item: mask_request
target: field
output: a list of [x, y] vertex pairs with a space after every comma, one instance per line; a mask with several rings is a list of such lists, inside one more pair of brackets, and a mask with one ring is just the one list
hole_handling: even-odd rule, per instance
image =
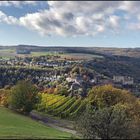
[[17, 114], [14, 113], [8, 109], [1, 107], [0, 108], [0, 139], [9, 139], [7, 138], [14, 139], [25, 139], [29, 138], [33, 139], [34, 138], [39, 139], [43, 138], [50, 139], [66, 139], [70, 138], [72, 134], [71, 134], [64, 132], [59, 131], [53, 128], [48, 127], [42, 124], [27, 117]]
[[104, 56], [98, 55], [89, 54], [81, 53], [62, 53], [62, 54], [56, 51], [41, 51], [31, 52], [31, 54], [16, 54], [16, 49], [12, 48], [11, 49], [10, 48], [6, 49], [0, 49], [0, 57], [2, 57], [6, 59], [8, 58], [12, 58], [16, 56], [24, 57], [27, 56], [36, 56], [36, 57], [44, 55], [58, 55], [62, 57], [59, 59], [65, 60], [63, 59], [73, 60], [71, 59], [76, 60], [87, 60], [97, 58], [101, 58]]
[[62, 118], [70, 119], [74, 119], [78, 116], [84, 111], [86, 107], [87, 101], [86, 99], [80, 99], [82, 98], [77, 99], [74, 97], [67, 97], [59, 95], [51, 94], [44, 93], [46, 94], [41, 94], [41, 102], [38, 106], [38, 111], [44, 112], [48, 114]]
[[8, 58], [12, 58], [16, 56], [15, 50], [13, 49], [0, 49], [0, 57], [2, 57], [6, 59]]
[[103, 58], [103, 56], [90, 54], [78, 53], [63, 53], [65, 54], [61, 55], [61, 58], [65, 59], [63, 58], [67, 59], [72, 60], [70, 59], [77, 60], [91, 60], [95, 58]]
[[38, 56], [51, 55], [59, 55], [59, 53], [55, 52], [49, 52], [45, 51], [43, 52], [31, 52], [31, 54], [29, 55], [34, 56]]
[[16, 56], [24, 57], [27, 56], [37, 56], [50, 55], [59, 55], [59, 53], [55, 52], [42, 51], [32, 52], [30, 53], [32, 54], [16, 54], [16, 49], [11, 49], [13, 48], [9, 49], [0, 49], [0, 57], [7, 58], [12, 58]]

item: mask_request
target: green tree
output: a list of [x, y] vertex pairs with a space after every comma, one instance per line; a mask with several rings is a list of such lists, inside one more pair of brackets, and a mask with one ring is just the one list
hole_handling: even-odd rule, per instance
[[112, 139], [123, 139], [127, 138], [131, 139], [138, 138], [140, 137], [140, 103], [138, 99], [130, 93], [127, 91], [115, 88], [110, 85], [104, 85], [106, 86], [101, 86], [95, 87], [89, 91], [88, 98], [89, 103], [86, 112], [81, 115], [80, 119], [78, 119], [78, 124], [77, 126], [79, 133], [80, 131], [84, 138], [88, 138], [93, 139], [91, 138]]
[[35, 106], [35, 105], [39, 100], [38, 92], [37, 88], [34, 85], [33, 86], [31, 82], [27, 81], [21, 81], [17, 83], [17, 85], [12, 88], [11, 96], [10, 100], [10, 104], [12, 108], [22, 113], [29, 113]]
[[82, 134], [84, 138], [89, 139], [95, 139], [99, 138], [104, 139], [136, 139], [140, 137], [139, 128], [140, 128], [139, 123], [136, 122], [135, 119], [131, 118], [128, 113], [127, 106], [120, 104], [117, 105], [109, 107], [106, 107], [102, 109], [96, 110], [92, 108], [91, 107], [87, 109], [85, 113], [81, 115], [82, 116], [78, 119], [77, 126], [77, 130]]
[[68, 94], [68, 89], [65, 87], [61, 88], [58, 92], [61, 96], [62, 95], [68, 96], [69, 92]]

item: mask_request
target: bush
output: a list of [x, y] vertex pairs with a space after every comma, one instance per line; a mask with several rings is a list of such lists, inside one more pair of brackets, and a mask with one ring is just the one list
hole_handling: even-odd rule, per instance
[[0, 105], [7, 107], [8, 107], [9, 103], [10, 90], [2, 89], [0, 91]]

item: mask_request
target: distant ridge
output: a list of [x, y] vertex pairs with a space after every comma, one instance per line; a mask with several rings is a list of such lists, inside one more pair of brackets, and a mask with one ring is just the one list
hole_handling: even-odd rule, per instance
[[30, 45], [21, 44], [17, 45], [5, 46], [0, 46], [0, 49], [16, 49], [20, 47], [27, 48], [31, 50], [32, 51], [36, 52], [43, 51], [43, 52], [46, 51], [54, 51], [58, 52], [75, 53], [84, 53], [93, 54], [109, 56], [115, 55], [120, 56], [135, 57], [140, 58], [140, 48], [118, 48], [102, 47], [83, 47], [77, 46], [79, 47], [75, 46], [46, 46]]

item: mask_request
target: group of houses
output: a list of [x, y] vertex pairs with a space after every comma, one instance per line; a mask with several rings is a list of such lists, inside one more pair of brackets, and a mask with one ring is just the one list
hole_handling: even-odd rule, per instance
[[22, 57], [24, 58], [20, 57], [13, 57], [15, 58], [4, 59], [0, 59], [0, 65], [11, 66], [21, 66], [36, 67], [47, 67], [45, 68], [49, 67], [53, 68], [56, 67], [60, 67], [73, 65], [73, 64], [77, 62], [74, 61], [66, 60], [62, 61], [64, 60], [54, 60], [56, 59], [51, 60], [47, 59], [49, 60], [46, 59], [45, 61], [40, 59], [41, 60], [35, 61], [34, 60], [32, 57], [29, 61], [28, 57]]

